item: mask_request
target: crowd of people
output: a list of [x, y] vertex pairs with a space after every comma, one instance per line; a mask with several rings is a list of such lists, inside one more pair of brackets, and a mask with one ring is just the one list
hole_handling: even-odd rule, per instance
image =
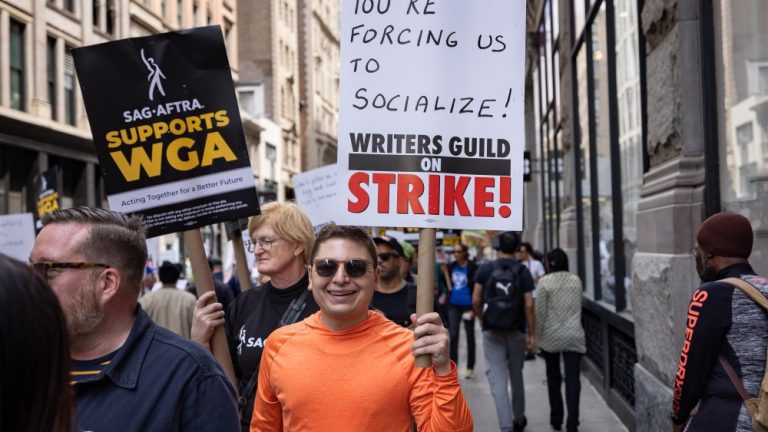
[[[221, 261], [209, 260], [215, 289], [196, 298], [196, 292], [179, 288], [180, 265], [168, 262], [148, 273], [145, 231], [141, 218], [89, 207], [58, 210], [45, 217], [26, 266], [0, 254], [0, 370], [27, 370], [35, 373], [5, 374], [0, 393], [0, 430], [58, 431], [81, 430], [156, 430], [235, 431], [327, 430], [470, 431], [475, 427], [459, 379], [459, 339], [463, 328], [467, 352], [462, 378], [473, 380], [477, 351], [475, 328], [480, 325], [485, 368], [501, 431], [523, 431], [527, 425], [523, 368], [526, 359], [538, 353], [545, 362], [550, 424], [556, 430], [578, 431], [581, 359], [587, 348], [581, 318], [583, 288], [580, 278], [570, 272], [568, 255], [558, 247], [541, 255], [515, 231], [502, 232], [495, 238], [496, 258], [477, 261], [466, 244], [458, 243], [447, 250], [452, 259], [435, 265], [435, 312], [416, 315], [415, 247], [390, 237], [371, 237], [364, 228], [328, 224], [316, 234], [307, 216], [294, 203], [269, 203], [247, 225], [263, 284], [239, 292], [221, 279]], [[754, 273], [747, 260], [752, 248], [752, 228], [743, 216], [723, 212], [703, 222], [693, 251], [703, 284], [690, 302], [697, 319], [686, 332], [674, 398], [673, 420], [678, 431], [691, 420], [687, 430], [751, 430], [753, 414], [742, 403], [745, 394], [758, 395], [766, 358], [766, 343], [754, 344], [755, 334], [768, 331], [767, 321], [747, 283], [759, 294], [768, 294], [768, 282]], [[212, 334], [221, 327], [225, 332], [237, 383], [233, 384], [211, 352]], [[416, 367], [414, 357], [423, 355], [431, 359], [431, 368]], [[699, 402], [699, 414], [691, 418], [691, 410]]]

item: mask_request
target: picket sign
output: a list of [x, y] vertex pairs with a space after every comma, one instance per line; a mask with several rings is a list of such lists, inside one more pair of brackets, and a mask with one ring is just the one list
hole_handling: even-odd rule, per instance
[[237, 277], [240, 283], [241, 292], [250, 289], [251, 285], [250, 280], [250, 274], [247, 259], [245, 252], [244, 244], [241, 233], [237, 231], [237, 235], [232, 238], [234, 252], [236, 264]]
[[[194, 277], [196, 290], [198, 298], [204, 294], [213, 290], [213, 279], [204, 248], [202, 236], [199, 229], [196, 229], [183, 232], [186, 250], [190, 260]], [[214, 332], [211, 341], [211, 349], [214, 356], [219, 362], [231, 380], [234, 388], [238, 389], [238, 381], [235, 374], [223, 326], [219, 326]]]

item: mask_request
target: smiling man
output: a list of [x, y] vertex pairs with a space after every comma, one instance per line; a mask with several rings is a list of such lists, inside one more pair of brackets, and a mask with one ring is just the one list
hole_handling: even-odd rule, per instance
[[[449, 338], [436, 312], [410, 318], [417, 324], [413, 331], [402, 328], [368, 307], [380, 278], [380, 270], [375, 266], [377, 250], [368, 234], [360, 227], [345, 227], [329, 224], [318, 233], [311, 255], [310, 288], [321, 311], [300, 322], [274, 331], [266, 344], [259, 373], [259, 385], [250, 431], [275, 431], [290, 430], [313, 431], [345, 430], [354, 431], [412, 431], [414, 419], [421, 431], [473, 431], [472, 418], [459, 384], [455, 364], [449, 360]], [[431, 355], [433, 368], [415, 368], [413, 355]]]

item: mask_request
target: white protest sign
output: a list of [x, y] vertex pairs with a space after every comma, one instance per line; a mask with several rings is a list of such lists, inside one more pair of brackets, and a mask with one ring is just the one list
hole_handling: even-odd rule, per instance
[[20, 214], [0, 215], [0, 253], [7, 255], [23, 262], [27, 262], [35, 240], [34, 218], [32, 213], [22, 213]]
[[336, 200], [339, 190], [337, 185], [338, 173], [338, 168], [337, 164], [332, 164], [297, 174], [292, 177], [297, 204], [307, 214], [311, 221], [313, 226], [319, 226], [335, 220], [338, 213], [338, 207], [336, 207]]
[[522, 226], [522, 199], [524, 123], [525, 0], [482, 0], [459, 2], [428, 0], [350, 0], [342, 2], [340, 119], [338, 153], [340, 191], [334, 220], [344, 224], [438, 228], [467, 228], [497, 230], [520, 230]]

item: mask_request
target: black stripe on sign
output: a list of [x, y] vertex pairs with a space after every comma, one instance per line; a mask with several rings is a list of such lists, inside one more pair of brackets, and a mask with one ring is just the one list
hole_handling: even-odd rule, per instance
[[[436, 172], [446, 174], [486, 175], [491, 176], [509, 176], [511, 171], [509, 159], [465, 158], [448, 157], [425, 155], [402, 155], [356, 154], [349, 154], [349, 170], [362, 171], [416, 172]], [[439, 164], [440, 169], [432, 169], [422, 170], [422, 159], [428, 159], [430, 167]]]

